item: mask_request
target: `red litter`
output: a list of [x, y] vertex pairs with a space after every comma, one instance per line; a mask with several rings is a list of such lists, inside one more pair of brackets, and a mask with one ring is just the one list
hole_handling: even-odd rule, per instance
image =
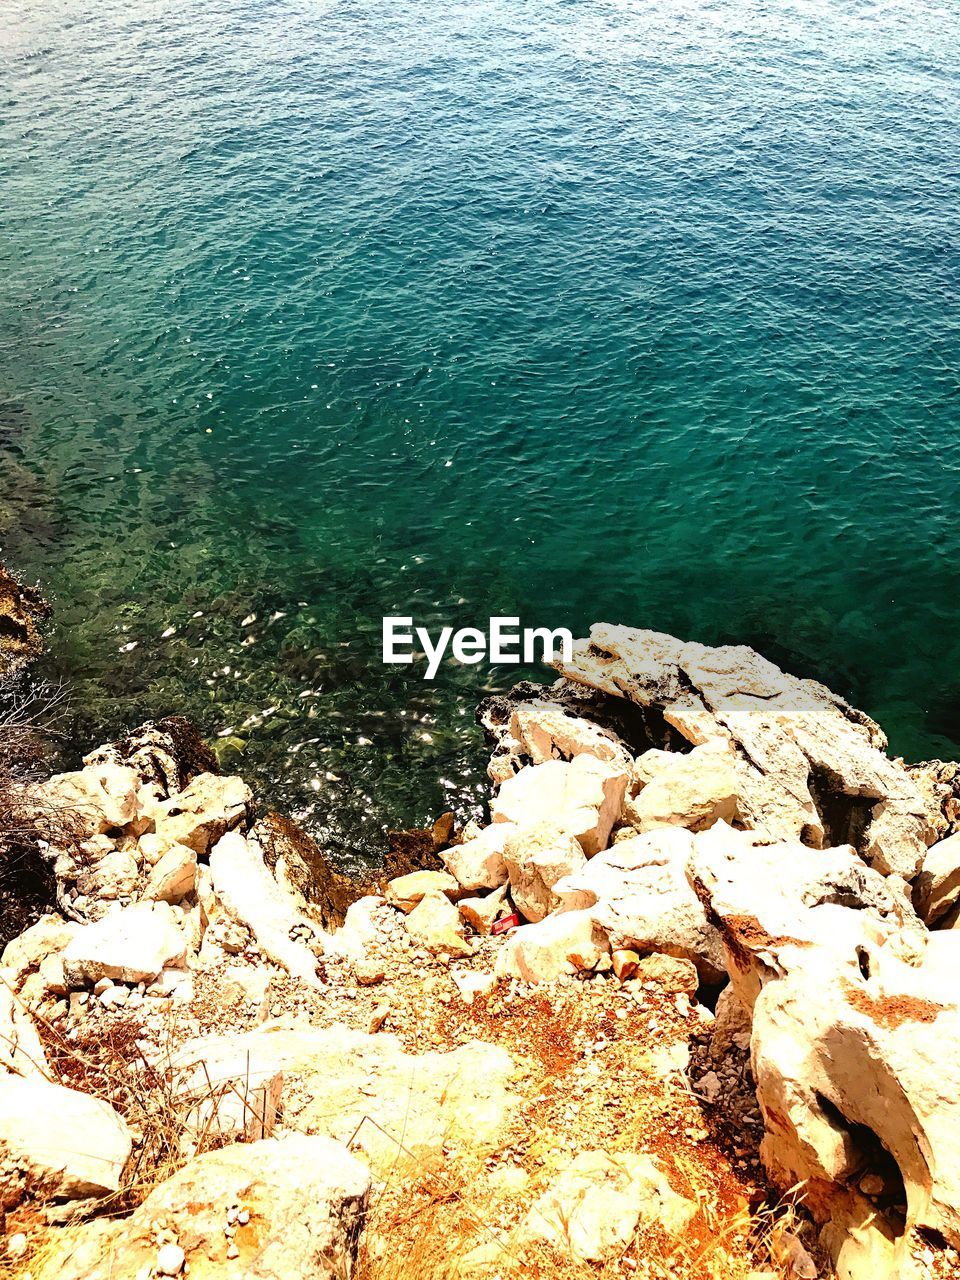
[[491, 932], [494, 936], [510, 930], [520, 925], [520, 918], [518, 914], [514, 913], [497, 920], [492, 926]]

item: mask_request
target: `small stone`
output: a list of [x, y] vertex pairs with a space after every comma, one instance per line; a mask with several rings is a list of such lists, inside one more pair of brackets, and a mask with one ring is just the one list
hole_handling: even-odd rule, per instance
[[239, 1250], [236, 1244], [232, 1240], [227, 1249], [226, 1255], [228, 1259], [236, 1259], [239, 1255]]
[[27, 1236], [23, 1233], [16, 1233], [8, 1238], [6, 1246], [7, 1252], [11, 1259], [17, 1259], [21, 1257], [25, 1254], [27, 1247]]
[[185, 1252], [178, 1244], [167, 1243], [158, 1251], [156, 1270], [160, 1275], [174, 1277], [180, 1275], [183, 1270], [185, 1261]]
[[237, 1216], [237, 1221], [239, 1225], [247, 1225], [250, 1220], [250, 1211], [246, 1209], [241, 1209]]

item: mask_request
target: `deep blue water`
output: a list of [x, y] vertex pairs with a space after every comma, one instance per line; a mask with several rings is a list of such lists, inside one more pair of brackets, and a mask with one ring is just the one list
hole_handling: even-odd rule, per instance
[[476, 791], [482, 758], [471, 710], [485, 687], [510, 683], [516, 670], [448, 667], [434, 686], [378, 663], [382, 614], [467, 626], [499, 613], [581, 631], [594, 619], [652, 626], [709, 642], [744, 641], [848, 694], [884, 724], [896, 750], [914, 758], [960, 751], [960, 9], [955, 4], [793, 0], [474, 0], [358, 1], [10, 0], [0, 10], [0, 521], [3, 554], [45, 585], [58, 607], [52, 661], [72, 682], [81, 735], [111, 734], [149, 713], [188, 712], [271, 794], [307, 816], [332, 848], [358, 849], [387, 821], [411, 822]]

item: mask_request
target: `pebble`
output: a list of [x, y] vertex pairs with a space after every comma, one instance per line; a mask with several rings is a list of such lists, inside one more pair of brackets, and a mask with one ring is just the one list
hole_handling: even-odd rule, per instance
[[185, 1258], [184, 1250], [177, 1244], [167, 1243], [158, 1251], [156, 1270], [160, 1275], [174, 1277], [180, 1275], [184, 1268]]

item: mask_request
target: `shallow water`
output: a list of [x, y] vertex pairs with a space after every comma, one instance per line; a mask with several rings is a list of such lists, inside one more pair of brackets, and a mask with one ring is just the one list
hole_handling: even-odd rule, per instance
[[482, 757], [471, 711], [484, 686], [510, 684], [517, 670], [447, 667], [433, 686], [378, 661], [383, 613], [466, 626], [500, 613], [580, 631], [601, 617], [713, 641], [744, 641], [846, 693], [883, 723], [896, 750], [914, 758], [960, 751], [960, 536], [955, 516], [960, 466], [960, 10], [950, 4], [716, 0], [446, 1], [220, 0], [216, 3], [16, 0], [0, 9], [0, 535], [6, 556], [44, 583], [58, 607], [53, 660], [74, 684], [81, 735], [110, 734], [148, 714], [190, 713], [269, 794], [302, 813], [343, 858], [375, 845], [384, 822], [412, 822], [477, 793]]

